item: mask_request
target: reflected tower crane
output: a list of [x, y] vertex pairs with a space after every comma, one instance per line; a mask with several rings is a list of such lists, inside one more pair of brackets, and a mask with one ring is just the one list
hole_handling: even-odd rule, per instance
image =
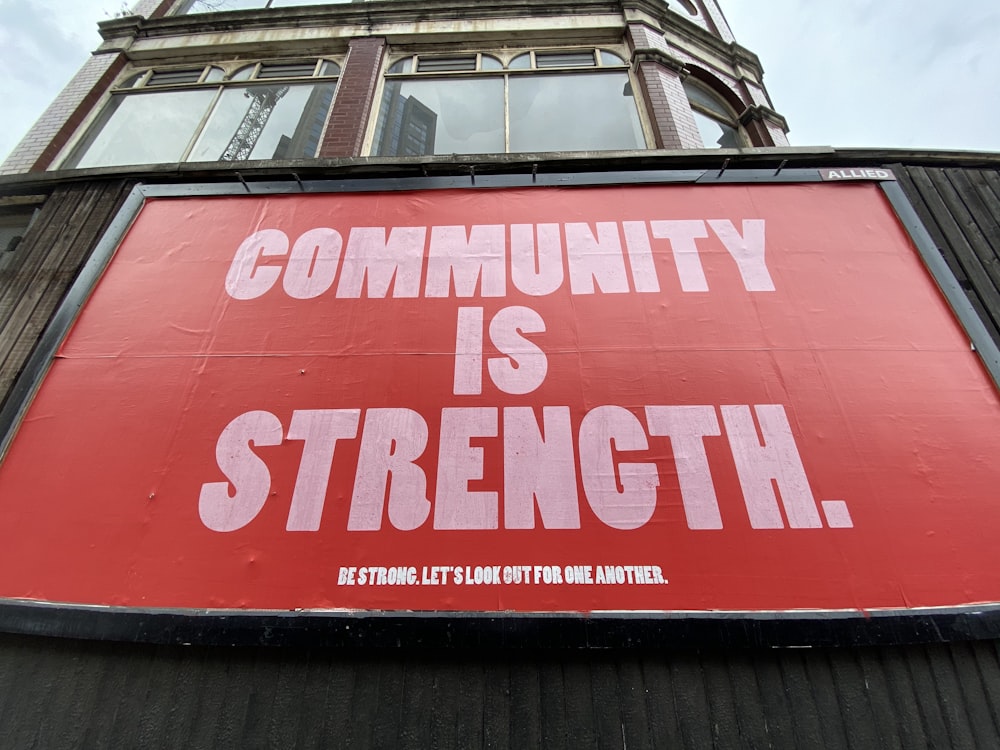
[[252, 100], [249, 107], [231, 139], [220, 157], [220, 161], [241, 161], [248, 160], [278, 102], [289, 90], [288, 84], [279, 86], [255, 87], [246, 89], [244, 95]]

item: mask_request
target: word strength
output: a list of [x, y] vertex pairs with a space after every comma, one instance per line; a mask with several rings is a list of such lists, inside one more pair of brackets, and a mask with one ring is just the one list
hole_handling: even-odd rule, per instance
[[[429, 498], [427, 462], [421, 460], [431, 440], [428, 422], [416, 411], [403, 408], [374, 408], [362, 413], [360, 409], [295, 410], [287, 429], [273, 412], [251, 411], [236, 418], [223, 430], [216, 447], [217, 464], [229, 481], [204, 483], [198, 507], [203, 524], [214, 531], [233, 532], [253, 522], [273, 494], [270, 466], [252, 449], [301, 441], [300, 460], [286, 524], [287, 531], [319, 531], [328, 493], [339, 499], [342, 492], [328, 492], [337, 448], [345, 441], [360, 440], [356, 462], [347, 462], [351, 491], [347, 531], [379, 531], [386, 521], [400, 531], [413, 531], [430, 522], [435, 530], [482, 530], [535, 528], [536, 515], [547, 529], [580, 529], [583, 516], [578, 486], [593, 517], [613, 529], [636, 530], [653, 520], [661, 479], [649, 439], [670, 440], [674, 466], [667, 476], [676, 476], [689, 529], [707, 530], [724, 528], [705, 440], [721, 440], [723, 424], [739, 478], [751, 527], [761, 529], [793, 528], [821, 528], [823, 524], [784, 409], [781, 405], [740, 406], [654, 405], [643, 409], [644, 421], [623, 406], [598, 406], [586, 413], [575, 433], [570, 407], [505, 407], [445, 408], [441, 413], [434, 472], [435, 490]], [[472, 490], [470, 483], [482, 484], [487, 457], [483, 438], [496, 438], [502, 426], [502, 436], [493, 449], [503, 462], [503, 485]], [[831, 527], [852, 526], [843, 500], [823, 503]], [[336, 484], [342, 487], [346, 478], [336, 475]]]
[[668, 585], [660, 566], [610, 565], [572, 565], [560, 566], [542, 565], [466, 566], [424, 566], [420, 568], [403, 566], [389, 567], [378, 566], [340, 567], [337, 585], [366, 587], [403, 586], [436, 586], [459, 585], [471, 586], [524, 585], [607, 585], [627, 586]]

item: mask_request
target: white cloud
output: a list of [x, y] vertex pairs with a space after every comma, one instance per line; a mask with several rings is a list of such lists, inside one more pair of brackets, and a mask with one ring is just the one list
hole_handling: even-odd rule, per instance
[[847, 0], [819, 3], [814, 0], [769, 0], [764, 11], [759, 0], [721, 0], [739, 42], [760, 55], [766, 74], [764, 79], [777, 110], [788, 118], [793, 145], [871, 146], [1000, 150], [1000, 133], [995, 125], [1000, 115], [1000, 102], [994, 94], [996, 72], [1000, 67], [1000, 7], [995, 0], [966, 0], [954, 3], [935, 0]]
[[6, 155], [19, 141], [38, 117], [85, 61], [89, 53], [101, 43], [96, 22], [110, 17], [117, 8], [113, 0], [0, 0], [0, 100], [4, 101], [4, 115], [0, 129], [0, 155]]

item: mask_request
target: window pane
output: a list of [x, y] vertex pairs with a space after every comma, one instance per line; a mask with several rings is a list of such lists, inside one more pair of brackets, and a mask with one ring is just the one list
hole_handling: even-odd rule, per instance
[[257, 74], [257, 79], [266, 79], [296, 77], [312, 77], [316, 69], [316, 60], [300, 63], [263, 64]]
[[516, 69], [529, 69], [531, 66], [531, 57], [530, 53], [526, 53], [513, 58], [508, 67], [513, 70]]
[[601, 64], [605, 66], [623, 66], [625, 63], [622, 58], [614, 54], [601, 49], [599, 52], [601, 60]]
[[187, 14], [206, 13], [234, 10], [254, 9], [266, 7], [266, 0], [194, 0], [182, 12]]
[[488, 70], [502, 70], [503, 66], [501, 62], [497, 58], [487, 55], [482, 55], [481, 60], [481, 69], [485, 71]]
[[426, 58], [422, 57], [418, 58], [418, 72], [441, 72], [464, 71], [472, 71], [476, 70], [477, 61], [475, 55], [470, 56], [441, 58], [430, 57]]
[[457, 153], [492, 153], [504, 151], [504, 125], [503, 80], [498, 78], [440, 80], [386, 81], [373, 150], [376, 156], [404, 156]]
[[216, 89], [208, 89], [114, 96], [98, 123], [92, 130], [94, 134], [82, 148], [79, 156], [74, 157], [66, 166], [76, 167], [109, 166], [179, 161], [216, 93]]
[[617, 72], [597, 74], [512, 76], [509, 81], [510, 109], [510, 148], [512, 152], [576, 150], [611, 150], [644, 148], [645, 144], [628, 74]]
[[406, 57], [392, 64], [387, 71], [389, 73], [407, 73], [411, 72], [412, 61], [413, 57]]
[[192, 69], [168, 71], [156, 71], [152, 74], [147, 82], [146, 86], [166, 86], [198, 83], [205, 68]]
[[250, 159], [280, 159], [311, 158], [316, 154], [335, 88], [333, 83], [314, 85], [275, 85], [228, 89], [223, 92], [188, 160], [193, 161], [240, 161]]
[[740, 148], [741, 144], [737, 131], [730, 126], [719, 122], [694, 109], [694, 117], [705, 148]]
[[684, 90], [691, 102], [695, 103], [727, 120], [733, 118], [728, 109], [715, 95], [696, 85], [684, 82]]
[[584, 51], [582, 52], [550, 52], [546, 53], [536, 52], [535, 57], [537, 68], [559, 67], [591, 67], [595, 65], [594, 53], [591, 51]]

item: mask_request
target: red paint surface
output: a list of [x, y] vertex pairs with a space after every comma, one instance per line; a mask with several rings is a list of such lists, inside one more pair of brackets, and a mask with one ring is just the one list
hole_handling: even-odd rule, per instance
[[[57, 357], [0, 469], [0, 597], [152, 607], [333, 608], [500, 611], [874, 609], [1000, 601], [1000, 460], [1000, 398], [883, 197], [870, 185], [646, 187], [150, 200], [126, 237]], [[441, 408], [460, 406], [570, 406], [575, 431], [587, 410], [606, 403], [627, 407], [645, 424], [644, 405], [783, 404], [815, 498], [847, 501], [855, 528], [752, 530], [726, 435], [705, 440], [725, 528], [694, 532], [685, 523], [669, 440], [650, 437], [650, 450], [626, 460], [657, 462], [661, 479], [653, 520], [636, 531], [615, 531], [594, 517], [580, 488], [582, 529], [435, 531], [431, 519], [416, 531], [347, 532], [347, 519], [359, 439], [339, 443], [320, 531], [287, 532], [285, 524], [303, 442], [255, 450], [271, 466], [272, 494], [260, 515], [244, 529], [224, 534], [206, 529], [197, 512], [201, 485], [225, 480], [215, 460], [215, 441], [232, 418], [251, 410], [269, 410], [288, 428], [293, 410], [404, 407], [420, 412], [430, 427], [431, 441], [421, 460], [433, 500]], [[666, 242], [653, 240], [661, 292], [571, 297], [567, 289], [534, 299], [509, 286], [506, 298], [338, 300], [333, 291], [309, 301], [291, 299], [277, 288], [255, 301], [230, 300], [223, 283], [236, 248], [253, 230], [279, 227], [292, 238], [312, 227], [386, 226], [716, 219], [766, 219], [768, 265], [777, 291], [750, 294], [717, 238], [699, 241], [709, 292], [684, 293]], [[546, 319], [547, 333], [531, 337], [549, 356], [549, 373], [539, 390], [524, 396], [505, 396], [485, 379], [483, 396], [454, 396], [452, 386], [457, 308], [482, 305], [487, 317], [507, 305], [528, 305]], [[338, 587], [340, 566], [555, 565], [660, 565], [669, 585]], [[485, 478], [469, 488], [502, 493], [502, 439], [477, 440], [485, 451]]]

